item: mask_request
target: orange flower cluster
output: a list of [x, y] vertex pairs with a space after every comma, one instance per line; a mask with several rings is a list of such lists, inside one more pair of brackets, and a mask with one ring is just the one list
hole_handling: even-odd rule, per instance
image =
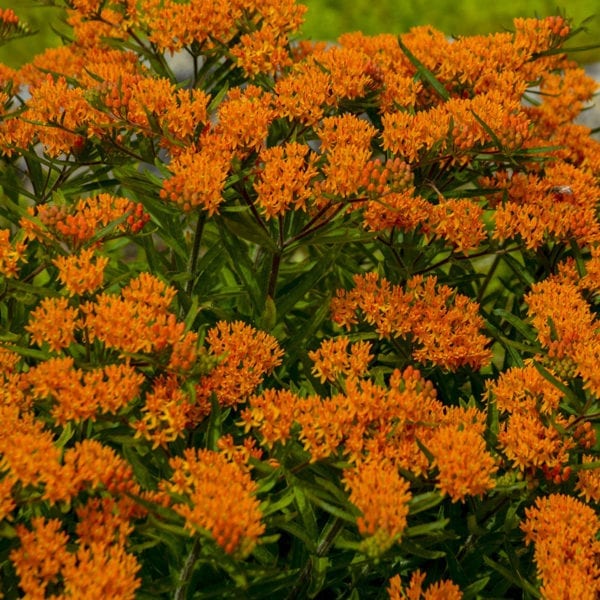
[[259, 159], [262, 165], [258, 174], [258, 178], [254, 185], [257, 195], [257, 203], [264, 211], [266, 220], [283, 214], [292, 208], [304, 210], [312, 193], [310, 186], [311, 180], [316, 176], [317, 171], [313, 164], [313, 158], [308, 146], [291, 141], [283, 146], [277, 146], [262, 150], [259, 155]]
[[68, 347], [75, 342], [75, 333], [80, 326], [78, 309], [70, 306], [67, 298], [44, 298], [37, 308], [31, 312], [29, 322], [25, 329], [31, 336], [31, 341], [41, 346], [46, 343], [51, 351], [58, 352]]
[[388, 462], [375, 460], [365, 462], [351, 470], [345, 470], [343, 479], [345, 486], [350, 492], [349, 500], [360, 510], [361, 514], [357, 519], [358, 530], [366, 539], [363, 543], [362, 548], [367, 554], [378, 556], [383, 553], [399, 540], [406, 526], [409, 508], [408, 503], [413, 495], [409, 491], [410, 483], [399, 475], [396, 467]]
[[275, 338], [240, 321], [231, 323], [220, 322], [207, 333], [206, 339], [209, 349], [209, 355], [220, 359], [219, 364], [207, 375], [201, 378], [196, 388], [197, 401], [196, 420], [211, 412], [211, 398], [213, 394], [218, 403], [223, 407], [232, 406], [245, 402], [262, 382], [265, 375], [269, 374], [282, 362], [283, 352]]
[[[449, 495], [453, 501], [463, 501], [467, 495], [481, 495], [495, 486], [494, 476], [497, 470], [495, 460], [486, 449], [483, 437], [485, 414], [473, 409], [447, 409], [438, 398], [431, 383], [421, 377], [420, 373], [409, 367], [403, 372], [396, 370], [392, 373], [388, 386], [383, 387], [368, 380], [356, 379], [352, 373], [346, 378], [344, 391], [329, 398], [314, 396], [302, 399], [288, 391], [267, 390], [261, 395], [252, 396], [241, 416], [246, 430], [256, 428], [261, 434], [263, 444], [270, 448], [276, 443], [285, 443], [290, 437], [295, 423], [301, 427], [298, 437], [314, 462], [342, 452], [358, 467], [371, 461], [392, 465], [396, 469], [400, 468], [419, 476], [432, 472], [442, 493]], [[331, 344], [323, 344], [315, 357], [319, 363]]]
[[314, 364], [312, 372], [323, 383], [327, 381], [333, 382], [339, 377], [361, 377], [367, 373], [368, 363], [374, 358], [370, 352], [372, 345], [368, 342], [356, 342], [348, 347], [349, 339], [343, 335], [335, 339], [324, 340], [318, 350], [309, 352], [308, 355]]
[[498, 437], [500, 447], [508, 458], [518, 469], [531, 475], [538, 469], [542, 470], [548, 479], [555, 479], [557, 483], [570, 476], [569, 453], [577, 444], [570, 426], [571, 419], [566, 418], [558, 412], [559, 404], [564, 397], [560, 390], [543, 376], [532, 363], [522, 367], [515, 367], [501, 374], [497, 380], [488, 386], [488, 390], [495, 400], [500, 411], [508, 414], [508, 418], [502, 425]]
[[[194, 43], [206, 52], [220, 45], [229, 45], [241, 62], [241, 66], [247, 65], [253, 57], [258, 64], [268, 60], [268, 51], [273, 50], [271, 46], [256, 48], [257, 40], [271, 34], [277, 42], [276, 49], [284, 50], [287, 40], [286, 35], [295, 30], [301, 25], [306, 7], [295, 4], [294, 0], [268, 0], [259, 3], [240, 0], [218, 0], [207, 5], [194, 2], [187, 2], [144, 0], [139, 12], [150, 33], [150, 40], [159, 50], [173, 52]], [[232, 43], [235, 37], [242, 34], [237, 46]], [[249, 74], [268, 71], [250, 69]]]
[[109, 257], [96, 257], [93, 248], [82, 249], [78, 254], [59, 257], [53, 261], [59, 271], [59, 279], [65, 286], [68, 291], [70, 296], [78, 296], [94, 292], [101, 287], [103, 281], [104, 271], [109, 261]]
[[[258, 500], [254, 497], [258, 488], [248, 473], [248, 469], [235, 462], [229, 461], [222, 453], [206, 450], [185, 449], [183, 457], [176, 457], [170, 460], [170, 464], [174, 471], [170, 479], [162, 482], [162, 488], [170, 493], [186, 497], [186, 502], [173, 501], [173, 509], [185, 518], [187, 527], [194, 535], [199, 531], [208, 531], [215, 541], [227, 553], [243, 558], [251, 553], [258, 539], [265, 530]], [[223, 481], [227, 482], [227, 494], [223, 494]]]
[[200, 151], [186, 151], [176, 156], [169, 166], [172, 176], [164, 181], [160, 194], [163, 199], [167, 199], [180, 205], [185, 211], [189, 211], [196, 207], [200, 206], [211, 215], [216, 212], [219, 206], [223, 201], [222, 195], [230, 168], [231, 154], [222, 148], [222, 143], [216, 135], [203, 137], [203, 144]]
[[[144, 212], [142, 205], [123, 197], [115, 197], [105, 192], [94, 197], [80, 199], [70, 206], [52, 203], [40, 204], [35, 208], [27, 209], [32, 218], [21, 218], [20, 225], [29, 239], [36, 239], [43, 242], [67, 243], [71, 248], [76, 249], [93, 240], [100, 231], [109, 226], [113, 226], [112, 235], [116, 232], [124, 234], [140, 232], [149, 219], [149, 215]], [[103, 231], [103, 237], [107, 237], [107, 232]]]
[[598, 597], [600, 590], [600, 543], [597, 538], [600, 527], [600, 521], [595, 510], [569, 495], [553, 494], [546, 497], [541, 497], [536, 500], [535, 506], [526, 509], [526, 520], [521, 524], [526, 544], [534, 544], [534, 558], [542, 584], [540, 591], [545, 598], [562, 598], [570, 600], [592, 600]]
[[577, 483], [576, 488], [579, 492], [579, 495], [583, 497], [586, 502], [592, 501], [596, 503], [600, 502], [600, 469], [598, 463], [598, 456], [588, 455], [582, 455], [582, 462], [577, 477]]
[[173, 371], [187, 371], [194, 366], [198, 354], [197, 343], [198, 337], [195, 332], [185, 331], [185, 323], [177, 321], [176, 316], [168, 310], [176, 291], [148, 273], [142, 273], [122, 289], [120, 296], [107, 293], [98, 295], [93, 302], [87, 302], [81, 306], [82, 318], [82, 326], [91, 340], [99, 339], [107, 348], [115, 349], [125, 356], [142, 353], [159, 355], [166, 351], [167, 368]]
[[600, 188], [595, 174], [564, 162], [560, 162], [546, 168], [544, 175], [518, 173], [511, 176], [499, 173], [491, 184], [503, 189], [507, 195], [507, 199], [495, 212], [495, 229], [494, 236], [499, 239], [506, 239], [520, 236], [528, 248], [539, 248], [546, 240], [565, 241], [574, 239], [582, 246], [598, 242], [600, 238], [600, 225], [595, 217], [596, 204], [600, 194]]
[[160, 377], [154, 383], [151, 391], [146, 393], [142, 410], [142, 418], [136, 421], [132, 425], [136, 432], [135, 437], [143, 437], [152, 442], [154, 448], [164, 446], [182, 436], [187, 426], [189, 425], [194, 404], [190, 398], [181, 387], [181, 383], [176, 376], [171, 375], [167, 377]]
[[396, 575], [389, 580], [388, 594], [390, 600], [461, 600], [463, 595], [458, 586], [449, 580], [444, 580], [433, 583], [423, 590], [423, 584], [426, 574], [417, 569], [412, 575], [409, 585], [403, 590], [400, 576]]
[[23, 381], [31, 387], [30, 393], [35, 400], [51, 399], [54, 403], [51, 413], [54, 420], [57, 424], [65, 425], [69, 421], [77, 422], [88, 419], [95, 420], [99, 414], [116, 414], [138, 396], [141, 386], [144, 381], [144, 376], [126, 363], [115, 364], [85, 371], [74, 368], [73, 357], [51, 359], [40, 363], [23, 376]]
[[464, 502], [467, 496], [481, 496], [495, 487], [495, 481], [493, 477], [497, 470], [496, 462], [493, 456], [487, 452], [485, 441], [480, 430], [475, 427], [466, 428], [462, 422], [458, 427], [456, 425], [442, 426], [434, 432], [427, 444], [427, 448], [434, 458], [434, 465], [438, 468], [437, 486], [443, 494], [449, 495], [453, 502], [460, 501]]
[[[0, 469], [3, 474], [2, 481], [4, 495], [3, 500], [3, 510], [9, 510], [14, 504], [11, 494], [12, 487], [17, 483], [24, 489], [39, 488], [45, 485], [47, 490], [48, 486], [59, 480], [60, 465], [59, 460], [60, 453], [54, 444], [54, 436], [44, 427], [43, 423], [35, 418], [33, 412], [27, 409], [20, 410], [18, 403], [19, 397], [14, 397], [11, 392], [1, 398], [0, 415], [3, 426], [0, 436]], [[16, 402], [12, 403], [13, 397]]]
[[467, 364], [476, 370], [488, 363], [491, 357], [487, 339], [480, 332], [484, 323], [478, 312], [478, 305], [462, 294], [456, 294], [447, 286], [438, 285], [435, 277], [425, 278], [416, 275], [408, 281], [405, 287], [391, 284], [384, 278], [379, 278], [375, 272], [354, 276], [355, 288], [349, 291], [339, 290], [331, 305], [334, 322], [348, 329], [358, 322], [357, 313], [361, 312], [365, 323], [374, 326], [380, 337], [397, 338], [412, 335], [418, 346], [413, 351], [414, 360], [424, 363], [430, 362], [445, 369], [454, 370]]
[[0, 229], [0, 275], [7, 277], [16, 277], [19, 271], [19, 267], [18, 263], [25, 260], [26, 243], [20, 242], [10, 241], [11, 233], [10, 229]]
[[533, 285], [530, 292], [525, 299], [529, 307], [529, 313], [540, 343], [557, 365], [568, 363], [571, 376], [579, 376], [583, 379], [585, 387], [596, 396], [600, 395], [600, 378], [597, 368], [597, 358], [600, 354], [600, 337], [597, 320], [583, 294], [588, 280], [583, 279], [580, 287], [570, 276], [559, 275]]
[[278, 390], [268, 389], [260, 394], [251, 396], [246, 407], [239, 414], [246, 433], [253, 429], [260, 431], [262, 444], [270, 449], [277, 443], [285, 444], [291, 437], [291, 430], [295, 420], [301, 400], [298, 396], [287, 390]]
[[59, 600], [76, 597], [83, 597], [95, 600], [111, 597], [126, 600], [133, 600], [141, 582], [137, 576], [140, 566], [132, 554], [127, 553], [123, 545], [117, 543], [108, 545], [89, 542], [82, 540], [74, 553], [68, 549], [69, 537], [61, 528], [61, 522], [57, 519], [46, 520], [42, 517], [34, 517], [32, 521], [32, 531], [21, 525], [16, 526], [21, 545], [10, 553], [10, 558], [20, 579], [19, 585], [27, 598], [45, 598], [49, 586], [55, 587], [60, 579], [62, 592], [51, 596]]

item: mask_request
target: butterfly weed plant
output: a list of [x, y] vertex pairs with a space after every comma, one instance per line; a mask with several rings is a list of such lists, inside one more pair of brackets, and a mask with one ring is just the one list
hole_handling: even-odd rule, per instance
[[[291, 0], [229, 0], [178, 2], [170, 0], [68, 0], [59, 4], [67, 9], [70, 38], [16, 71], [1, 65], [0, 176], [0, 587], [5, 599], [409, 598], [446, 599], [506, 598], [595, 599], [600, 593], [600, 476], [597, 434], [600, 415], [600, 218], [600, 143], [576, 119], [594, 95], [597, 86], [567, 54], [577, 30], [565, 16], [515, 20], [512, 32], [452, 39], [428, 26], [397, 36], [347, 33], [332, 46], [298, 39], [304, 8]], [[28, 31], [4, 9], [0, 35]]]

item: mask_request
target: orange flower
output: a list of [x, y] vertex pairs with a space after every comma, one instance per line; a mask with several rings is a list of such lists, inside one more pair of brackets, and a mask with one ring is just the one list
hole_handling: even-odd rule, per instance
[[195, 43], [209, 49], [214, 46], [213, 40], [221, 44], [228, 44], [237, 31], [236, 22], [242, 18], [242, 3], [238, 1], [222, 0], [216, 0], [208, 4], [191, 2], [187, 3], [180, 3], [173, 0], [167, 0], [161, 3], [145, 1], [144, 18], [150, 29], [149, 40], [156, 45], [160, 51], [168, 51], [172, 53], [190, 44]]
[[262, 444], [271, 449], [276, 442], [284, 444], [291, 438], [291, 429], [294, 422], [300, 401], [298, 396], [287, 390], [277, 390], [267, 389], [262, 394], [251, 396], [248, 402], [248, 406], [241, 411], [240, 417], [246, 433], [254, 428], [259, 430], [262, 437]]
[[322, 119], [325, 107], [332, 103], [332, 98], [330, 84], [330, 75], [322, 70], [318, 65], [312, 64], [300, 63], [288, 74], [277, 80], [274, 89], [276, 95], [273, 101], [278, 116], [286, 117], [290, 120], [297, 120], [308, 125], [315, 125]]
[[397, 155], [410, 164], [418, 162], [421, 156], [429, 151], [435, 146], [442, 153], [445, 149], [448, 135], [450, 131], [451, 117], [447, 109], [443, 106], [420, 112], [413, 115], [408, 112], [396, 112], [384, 114], [382, 118], [383, 132], [382, 130], [383, 148]]
[[79, 199], [73, 206], [61, 206], [51, 203], [39, 205], [34, 209], [29, 209], [29, 213], [41, 221], [42, 226], [32, 219], [22, 218], [20, 224], [29, 238], [38, 240], [47, 243], [48, 238], [61, 242], [66, 242], [71, 248], [78, 248], [94, 237], [98, 231], [115, 222], [115, 230], [122, 233], [135, 233], [141, 230], [150, 217], [143, 210], [143, 206], [123, 197], [114, 197], [106, 192], [92, 198]]
[[370, 149], [372, 139], [377, 133], [376, 128], [367, 121], [359, 118], [349, 113], [339, 116], [329, 117], [324, 119], [317, 131], [321, 144], [321, 151], [330, 151], [340, 146], [353, 147], [366, 150]]
[[569, 457], [569, 452], [575, 445], [570, 436], [563, 432], [569, 425], [569, 421], [559, 415], [554, 415], [549, 425], [532, 406], [531, 413], [527, 411], [512, 414], [502, 428], [498, 436], [499, 444], [508, 458], [513, 462], [515, 466], [523, 471], [533, 468], [542, 468], [549, 472], [568, 463]]
[[25, 256], [26, 244], [22, 242], [10, 242], [11, 231], [8, 229], [0, 229], [0, 274], [6, 277], [10, 277], [15, 278], [18, 274], [19, 268], [18, 263], [22, 261], [26, 261]]
[[192, 149], [177, 155], [169, 165], [172, 176], [164, 181], [160, 194], [162, 199], [178, 203], [185, 211], [189, 211], [196, 207], [201, 207], [211, 215], [215, 213], [223, 200], [222, 195], [230, 167], [231, 153], [224, 151], [220, 144], [214, 143], [216, 139], [214, 135], [203, 137], [203, 143], [199, 152]]
[[212, 133], [219, 139], [222, 148], [243, 157], [266, 146], [266, 142], [269, 128], [276, 115], [272, 105], [273, 99], [271, 94], [264, 92], [262, 88], [254, 85], [249, 85], [243, 89], [239, 87], [230, 90], [226, 99], [219, 106], [217, 113], [217, 124]]
[[283, 352], [274, 337], [262, 331], [258, 331], [240, 321], [229, 323], [222, 321], [208, 331], [206, 338], [211, 356], [222, 357], [222, 361], [207, 375], [202, 377], [196, 389], [198, 406], [196, 418], [200, 419], [210, 412], [210, 398], [213, 393], [221, 406], [234, 406], [245, 401], [263, 381], [265, 375], [270, 373], [281, 363]]
[[242, 35], [238, 44], [231, 49], [231, 53], [237, 60], [237, 64], [244, 72], [246, 76], [250, 78], [259, 74], [265, 74], [273, 76], [284, 68], [292, 64], [288, 47], [288, 37], [280, 35], [276, 28], [267, 25], [256, 31]]
[[522, 367], [513, 367], [500, 374], [497, 380], [488, 384], [488, 390], [495, 400], [500, 411], [512, 413], [530, 413], [537, 410], [542, 414], [550, 414], [557, 410], [560, 402], [564, 396], [557, 386], [548, 381], [533, 364], [527, 364]]
[[98, 548], [104, 545], [108, 547], [114, 544], [125, 545], [128, 536], [133, 530], [133, 526], [130, 521], [131, 510], [128, 510], [127, 503], [132, 504], [131, 500], [127, 498], [117, 501], [111, 497], [89, 498], [84, 505], [76, 508], [78, 520], [76, 531], [80, 543], [89, 547], [94, 546]]
[[222, 453], [205, 450], [185, 449], [183, 457], [177, 457], [170, 460], [170, 465], [175, 470], [169, 481], [163, 481], [162, 487], [167, 491], [187, 497], [188, 503], [174, 502], [173, 509], [186, 519], [186, 526], [193, 534], [199, 530], [207, 530], [216, 542], [226, 552], [240, 558], [245, 558], [253, 549], [258, 539], [265, 529], [261, 521], [259, 502], [255, 497], [257, 486], [252, 480], [248, 472], [237, 463], [227, 460]]
[[92, 543], [90, 544], [81, 544], [62, 571], [62, 575], [64, 579], [64, 595], [59, 596], [60, 600], [66, 600], [70, 598], [85, 598], [91, 600], [104, 600], [108, 598], [118, 598], [124, 600], [133, 600], [136, 596], [136, 590], [141, 586], [141, 581], [137, 576], [141, 566], [134, 555], [129, 553], [119, 544], [109, 545]]
[[561, 38], [565, 38], [570, 33], [570, 26], [568, 21], [562, 16], [550, 16], [542, 19], [532, 18], [515, 18], [513, 22], [515, 27], [514, 42], [516, 47], [527, 53], [528, 56], [541, 53], [553, 47]]
[[600, 337], [597, 332], [597, 320], [576, 284], [567, 278], [557, 276], [533, 285], [525, 300], [528, 304], [532, 322], [537, 330], [537, 336], [543, 347], [548, 348], [548, 355], [558, 367], [561, 363], [567, 363], [569, 375], [578, 374], [583, 378], [585, 387], [597, 394], [600, 389], [600, 380], [597, 367], [597, 359], [600, 354]]
[[400, 539], [407, 523], [408, 503], [412, 497], [409, 482], [398, 475], [396, 467], [385, 461], [374, 460], [363, 463], [351, 470], [345, 470], [343, 479], [345, 486], [350, 492], [349, 499], [359, 510], [362, 514], [357, 519], [358, 529], [362, 536], [367, 538], [362, 545], [363, 550], [368, 554], [377, 556], [383, 553]]
[[[17, 403], [11, 404], [7, 402], [0, 406], [0, 420], [3, 425], [0, 435], [0, 471], [6, 474], [5, 478], [13, 483], [19, 482], [22, 487], [47, 485], [55, 480], [59, 471], [59, 459], [60, 453], [54, 444], [54, 437], [52, 433], [44, 428], [43, 423], [35, 419], [33, 413], [25, 410], [21, 411]], [[10, 398], [2, 399], [10, 402]]]
[[48, 585], [58, 581], [58, 576], [68, 564], [72, 563], [72, 557], [66, 548], [69, 541], [67, 534], [61, 530], [62, 522], [57, 519], [47, 520], [43, 517], [35, 517], [31, 519], [32, 531], [19, 523], [16, 528], [20, 542], [20, 546], [10, 552], [10, 559], [19, 578], [19, 586], [28, 598], [45, 598]]
[[600, 543], [596, 538], [600, 529], [600, 521], [595, 510], [573, 497], [558, 494], [537, 498], [534, 506], [525, 510], [526, 520], [520, 524], [527, 544], [534, 543], [534, 558], [542, 584], [540, 590], [544, 598], [563, 598], [567, 600], [595, 600], [600, 592]]
[[406, 589], [402, 591], [400, 575], [396, 575], [389, 580], [388, 594], [390, 600], [461, 600], [463, 595], [458, 586], [449, 580], [445, 580], [433, 583], [423, 590], [423, 584], [426, 574], [418, 570], [412, 573], [410, 582]]
[[33, 89], [31, 98], [27, 103], [27, 109], [23, 116], [29, 123], [35, 124], [35, 135], [48, 155], [55, 157], [62, 153], [70, 154], [80, 135], [93, 131], [107, 121], [100, 111], [93, 108], [86, 99], [82, 88], [71, 88], [64, 77], [55, 78], [48, 73], [45, 80]]
[[16, 507], [16, 504], [12, 496], [12, 489], [15, 481], [9, 476], [4, 476], [0, 482], [0, 520], [4, 521], [5, 519], [10, 518], [11, 514]]
[[258, 195], [257, 201], [264, 211], [267, 219], [282, 215], [291, 208], [305, 210], [312, 193], [310, 186], [311, 180], [317, 175], [313, 155], [308, 146], [294, 142], [283, 145], [261, 150], [259, 160], [263, 165], [258, 174], [254, 187]]
[[301, 428], [299, 438], [310, 455], [312, 463], [340, 451], [354, 463], [361, 463], [369, 457], [376, 456], [383, 460], [389, 460], [396, 466], [420, 475], [429, 470], [429, 462], [420, 449], [417, 440], [425, 446], [436, 425], [446, 419], [441, 402], [436, 399], [435, 390], [430, 382], [423, 379], [418, 371], [409, 367], [402, 372], [396, 370], [391, 374], [389, 387], [384, 387], [367, 380], [350, 378], [346, 379], [345, 392], [324, 399], [313, 395], [296, 403], [293, 417]]
[[459, 252], [465, 253], [471, 250], [475, 250], [487, 237], [483, 220], [483, 209], [471, 200], [460, 199], [458, 200], [442, 200], [436, 205], [432, 205], [429, 211], [429, 217], [426, 225], [424, 225], [424, 230], [429, 233], [442, 238]]
[[[577, 474], [577, 483], [576, 488], [579, 492], [579, 495], [583, 497], [586, 502], [592, 501], [596, 503], [600, 503], [600, 465], [593, 468], [581, 468]], [[588, 455], [583, 455], [582, 460], [582, 467], [598, 462], [598, 456]]]
[[23, 378], [31, 387], [33, 397], [39, 399], [52, 398], [55, 403], [50, 412], [57, 424], [65, 425], [70, 420], [77, 422], [88, 419], [94, 421], [99, 414], [115, 414], [130, 403], [139, 393], [140, 387], [144, 380], [144, 376], [126, 363], [110, 365], [86, 371], [73, 368], [73, 357], [46, 360], [31, 369]]
[[415, 193], [415, 186], [409, 186], [404, 190], [397, 192], [391, 192], [366, 203], [366, 209], [364, 213], [364, 220], [366, 227], [373, 231], [381, 231], [386, 229], [397, 228], [403, 231], [413, 231], [426, 223], [431, 211], [431, 204]]
[[116, 349], [124, 355], [140, 353], [156, 353], [155, 359], [165, 360], [167, 368], [172, 371], [185, 371], [191, 369], [197, 358], [197, 334], [193, 332], [186, 332], [184, 323], [178, 322], [175, 316], [167, 310], [175, 295], [175, 290], [148, 273], [144, 273], [133, 279], [123, 289], [120, 296], [105, 293], [97, 296], [94, 301], [82, 305], [81, 309], [84, 314], [84, 325], [91, 340], [98, 339], [104, 343], [106, 347]]
[[79, 254], [59, 257], [53, 261], [59, 270], [59, 279], [65, 286], [69, 292], [69, 296], [80, 295], [94, 292], [102, 285], [103, 279], [104, 271], [109, 261], [108, 257], [96, 257], [96, 260], [92, 262], [95, 253], [92, 248], [80, 250]]
[[94, 490], [105, 491], [114, 496], [140, 493], [140, 487], [136, 482], [130, 464], [122, 458], [111, 448], [91, 439], [86, 439], [65, 451], [59, 480], [55, 481], [51, 490], [47, 489], [46, 494], [51, 501], [64, 500], [70, 500], [78, 495], [83, 490], [90, 492]]
[[481, 434], [475, 428], [466, 426], [458, 427], [449, 425], [436, 429], [427, 443], [427, 448], [434, 457], [434, 466], [438, 468], [437, 485], [443, 494], [449, 495], [453, 502], [459, 501], [464, 502], [467, 496], [481, 496], [496, 486], [493, 477], [497, 470], [494, 458], [487, 452], [485, 442]]
[[463, 295], [454, 293], [448, 286], [438, 286], [436, 278], [415, 276], [407, 282], [405, 290], [400, 286], [391, 286], [385, 278], [380, 279], [376, 273], [354, 276], [355, 288], [350, 291], [339, 290], [331, 305], [334, 322], [349, 329], [357, 320], [356, 313], [361, 312], [366, 323], [373, 325], [381, 337], [404, 337], [411, 333], [419, 345], [413, 351], [413, 357], [420, 362], [431, 362], [443, 368], [454, 370], [465, 365], [477, 369], [489, 362], [492, 354], [487, 347], [487, 339], [479, 332], [484, 323], [478, 312], [478, 305]]
[[121, 295], [124, 300], [133, 302], [141, 306], [146, 306], [158, 312], [163, 312], [168, 310], [176, 296], [176, 290], [162, 281], [152, 274], [146, 272], [142, 272], [136, 277], [130, 280], [127, 286], [122, 289]]
[[494, 238], [503, 239], [520, 236], [528, 248], [537, 248], [549, 239], [565, 242], [574, 238], [581, 246], [598, 241], [600, 237], [600, 226], [595, 214], [595, 209], [600, 190], [594, 175], [563, 161], [546, 168], [544, 177], [534, 174], [515, 174], [507, 183], [508, 201], [496, 209]]
[[263, 454], [262, 450], [256, 447], [256, 439], [245, 437], [241, 445], [235, 445], [232, 434], [227, 434], [220, 437], [217, 441], [217, 449], [230, 461], [235, 463], [243, 469], [249, 472], [252, 468], [251, 459], [260, 460]]
[[181, 387], [181, 383], [176, 376], [171, 375], [167, 377], [160, 377], [154, 383], [151, 392], [146, 393], [141, 419], [131, 424], [136, 431], [135, 437], [143, 437], [153, 443], [153, 449], [159, 446], [166, 447], [167, 443], [171, 442], [182, 436], [189, 423], [193, 402]]
[[324, 340], [318, 350], [309, 352], [308, 356], [315, 364], [312, 371], [315, 376], [319, 377], [322, 383], [329, 381], [333, 382], [341, 375], [349, 377], [359, 377], [366, 374], [368, 364], [374, 356], [370, 352], [372, 345], [368, 342], [358, 342], [351, 345], [348, 350], [349, 339], [343, 335], [334, 340]]
[[40, 346], [47, 343], [51, 351], [58, 352], [75, 342], [75, 333], [79, 326], [79, 314], [77, 308], [68, 306], [68, 298], [45, 298], [40, 303], [38, 307], [31, 312], [29, 323], [25, 328], [31, 335], [31, 340]]
[[331, 90], [336, 102], [346, 99], [354, 99], [364, 97], [367, 93], [372, 82], [368, 68], [370, 61], [369, 57], [359, 49], [343, 47], [333, 45], [322, 51], [316, 51], [312, 58], [330, 74]]

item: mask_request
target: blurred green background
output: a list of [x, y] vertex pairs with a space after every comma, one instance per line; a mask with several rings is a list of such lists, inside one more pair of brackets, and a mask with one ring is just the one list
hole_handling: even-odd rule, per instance
[[[497, 2], [478, 0], [303, 0], [309, 9], [303, 31], [303, 37], [324, 40], [334, 40], [343, 32], [360, 30], [368, 34], [385, 32], [401, 33], [416, 25], [429, 24], [449, 35], [466, 35], [499, 31], [511, 28], [513, 18], [517, 16], [543, 16], [556, 14], [561, 9], [578, 24], [588, 17], [592, 17], [587, 24], [588, 32], [577, 37], [570, 45], [589, 45], [600, 43], [600, 8], [598, 0], [565, 0], [561, 3], [554, 0], [509, 0]], [[11, 8], [22, 18], [28, 21], [34, 29], [40, 32], [37, 36], [14, 41], [0, 48], [0, 61], [17, 68], [47, 46], [60, 44], [59, 39], [52, 31], [52, 25], [60, 26], [61, 11], [32, 0], [0, 0], [0, 8]], [[600, 62], [600, 48], [572, 56], [583, 62]]]

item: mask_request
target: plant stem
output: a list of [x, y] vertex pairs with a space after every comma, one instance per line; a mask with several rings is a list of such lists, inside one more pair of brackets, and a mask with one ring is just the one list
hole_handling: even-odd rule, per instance
[[281, 259], [281, 252], [277, 251], [279, 252], [274, 253], [272, 258], [271, 271], [268, 284], [267, 292], [267, 296], [273, 299], [274, 297], [276, 286], [279, 270]]
[[198, 537], [195, 537], [193, 545], [187, 558], [184, 564], [180, 575], [178, 584], [173, 596], [173, 600], [184, 600], [188, 584], [200, 550], [200, 542]]
[[200, 249], [203, 230], [206, 220], [206, 214], [203, 210], [198, 217], [194, 234], [193, 243], [188, 265], [188, 270], [189, 278], [186, 284], [186, 291], [189, 295], [193, 289], [195, 275]]

